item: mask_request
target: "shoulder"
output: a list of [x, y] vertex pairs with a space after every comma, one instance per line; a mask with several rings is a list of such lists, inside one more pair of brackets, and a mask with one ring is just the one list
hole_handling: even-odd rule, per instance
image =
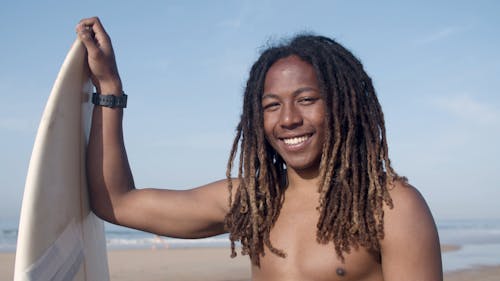
[[392, 199], [393, 206], [392, 208], [386, 207], [384, 209], [384, 231], [388, 237], [396, 235], [400, 232], [417, 231], [421, 231], [427, 229], [435, 230], [435, 224], [430, 210], [424, 198], [416, 188], [404, 181], [397, 181], [389, 188], [389, 192]]
[[430, 213], [428, 206], [425, 200], [419, 191], [415, 187], [411, 185], [405, 180], [398, 180], [389, 186], [389, 193], [392, 199], [393, 207], [391, 208], [385, 208], [384, 210], [386, 214], [389, 218], [393, 218], [393, 216], [407, 216], [409, 217], [421, 215], [428, 213]]
[[[417, 280], [440, 280], [441, 268], [440, 248], [438, 235], [435, 223], [430, 210], [425, 200], [418, 190], [404, 181], [397, 181], [389, 190], [393, 204], [392, 208], [384, 207], [384, 237], [380, 242], [382, 259], [386, 280], [400, 280], [404, 276], [413, 276]], [[416, 278], [418, 276], [422, 279]]]

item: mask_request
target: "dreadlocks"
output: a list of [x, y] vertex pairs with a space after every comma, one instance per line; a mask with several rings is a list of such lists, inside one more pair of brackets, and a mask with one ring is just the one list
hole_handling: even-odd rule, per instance
[[[361, 246], [374, 251], [380, 251], [379, 240], [383, 238], [383, 203], [392, 208], [392, 202], [387, 187], [399, 178], [389, 161], [383, 114], [370, 78], [357, 58], [334, 40], [322, 36], [300, 35], [288, 42], [265, 50], [251, 69], [244, 94], [243, 110], [231, 151], [226, 174], [229, 181], [229, 197], [230, 211], [226, 217], [226, 226], [230, 234], [232, 257], [236, 256], [235, 241], [241, 241], [242, 254], [249, 254], [253, 264], [258, 265], [265, 246], [273, 253], [283, 257], [286, 253], [270, 244], [270, 231], [277, 219], [282, 205], [286, 188], [286, 164], [266, 140], [263, 127], [263, 112], [261, 101], [267, 71], [278, 60], [292, 55], [296, 55], [313, 66], [326, 107], [326, 133], [320, 165], [319, 202], [317, 209], [321, 213], [317, 225], [317, 242], [326, 244], [332, 241], [338, 256], [343, 259], [343, 253], [350, 251], [351, 247]], [[231, 171], [239, 149], [238, 185], [233, 201]]]

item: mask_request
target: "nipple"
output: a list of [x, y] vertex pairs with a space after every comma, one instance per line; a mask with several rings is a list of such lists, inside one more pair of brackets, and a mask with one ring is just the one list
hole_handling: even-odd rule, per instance
[[339, 267], [336, 269], [336, 273], [337, 275], [342, 277], [343, 276], [346, 274], [345, 269], [341, 267]]

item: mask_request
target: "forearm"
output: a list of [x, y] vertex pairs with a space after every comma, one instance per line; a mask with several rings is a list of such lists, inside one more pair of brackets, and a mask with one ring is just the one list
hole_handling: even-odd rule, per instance
[[[228, 210], [226, 180], [188, 191], [177, 191], [158, 189], [135, 189], [134, 183], [125, 148], [122, 127], [123, 109], [95, 105], [87, 154], [87, 174], [91, 206], [94, 212], [100, 217], [113, 223], [161, 234], [169, 234], [179, 237], [202, 237], [224, 233], [224, 220]], [[98, 93], [106, 95], [120, 95], [122, 91], [122, 86], [111, 42], [99, 19], [95, 17], [81, 20], [76, 28], [79, 37], [87, 50], [87, 59], [92, 81], [96, 88]]]
[[[117, 224], [121, 203], [126, 193], [135, 188], [127, 157], [123, 139], [122, 122], [123, 110], [119, 108], [109, 108], [101, 106], [95, 106], [92, 119], [92, 124], [87, 154], [87, 174], [91, 206], [95, 213], [101, 217]], [[76, 28], [79, 37], [87, 50], [87, 59], [92, 81], [96, 88], [98, 93], [105, 94], [122, 95], [122, 86], [110, 38], [97, 17], [80, 20]]]
[[[93, 114], [91, 130], [87, 155], [87, 166], [89, 187], [91, 204], [94, 212], [104, 219], [116, 223], [116, 213], [119, 207], [120, 198], [129, 191], [134, 189], [134, 183], [124, 144], [122, 126], [123, 110], [118, 108], [110, 108], [99, 106], [95, 106]], [[103, 93], [121, 93], [121, 87], [110, 87], [98, 89]]]

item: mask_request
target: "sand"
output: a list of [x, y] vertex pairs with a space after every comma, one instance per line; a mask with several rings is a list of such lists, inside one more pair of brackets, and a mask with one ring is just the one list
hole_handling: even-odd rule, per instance
[[[187, 281], [196, 280], [231, 281], [250, 280], [250, 268], [248, 258], [239, 256], [233, 260], [229, 256], [229, 249], [223, 248], [198, 248], [194, 249], [163, 249], [117, 250], [109, 251], [108, 256], [111, 281], [127, 281], [138, 280], [149, 281], [170, 280]], [[483, 267], [453, 272], [445, 273], [444, 281], [463, 281], [467, 280], [484, 281], [498, 281], [500, 274], [500, 265], [498, 266]], [[14, 253], [0, 253], [0, 280], [13, 280]], [[457, 246], [442, 246], [443, 251], [458, 250]]]
[[196, 280], [223, 280], [227, 281], [231, 280], [250, 280], [250, 268], [248, 258], [239, 256], [234, 259], [230, 259], [230, 252], [229, 248], [209, 248], [201, 249], [197, 248], [195, 249], [171, 249], [149, 250], [130, 250], [110, 251], [108, 255], [111, 280], [115, 281], [130, 281], [135, 280], [152, 281], [177, 280], [181, 281]]

